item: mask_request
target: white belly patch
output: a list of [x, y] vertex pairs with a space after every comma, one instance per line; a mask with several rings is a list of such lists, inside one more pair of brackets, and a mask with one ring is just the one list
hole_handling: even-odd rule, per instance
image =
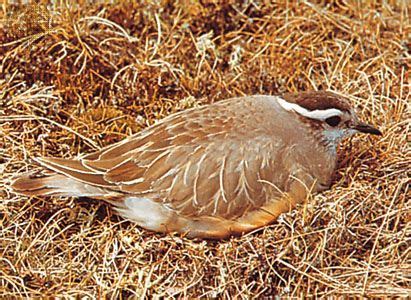
[[129, 197], [125, 199], [122, 207], [114, 207], [118, 214], [127, 219], [129, 219], [135, 222], [141, 226], [148, 229], [160, 231], [164, 230], [168, 220], [173, 213], [172, 211], [168, 209], [161, 203], [156, 202], [148, 198]]

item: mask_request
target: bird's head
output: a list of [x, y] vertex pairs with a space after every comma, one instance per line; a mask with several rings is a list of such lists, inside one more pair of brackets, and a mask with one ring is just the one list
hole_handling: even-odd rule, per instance
[[319, 137], [326, 145], [335, 149], [338, 144], [342, 139], [350, 136], [358, 132], [377, 135], [383, 134], [375, 127], [361, 121], [356, 114], [354, 109], [350, 103], [346, 98], [334, 93], [321, 91], [322, 92], [304, 92], [296, 94], [285, 94], [280, 97], [278, 101], [281, 106], [286, 110], [294, 113], [300, 120], [311, 128], [315, 135]]

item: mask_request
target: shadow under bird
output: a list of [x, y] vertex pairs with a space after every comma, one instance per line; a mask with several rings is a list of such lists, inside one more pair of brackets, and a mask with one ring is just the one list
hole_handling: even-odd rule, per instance
[[337, 94], [322, 91], [274, 96], [257, 95], [230, 99], [176, 113], [124, 140], [106, 147], [96, 152], [72, 159], [50, 158], [35, 158], [37, 162], [50, 172], [40, 175], [22, 175], [11, 184], [16, 192], [26, 195], [48, 195], [86, 197], [104, 200], [112, 204], [117, 213], [147, 229], [159, 232], [177, 232], [192, 237], [218, 239], [251, 231], [271, 223], [282, 213], [289, 211], [299, 203], [303, 203], [310, 193], [316, 193], [329, 188], [337, 160], [337, 146], [341, 140], [357, 132], [381, 135], [379, 130], [359, 120], [348, 100]]

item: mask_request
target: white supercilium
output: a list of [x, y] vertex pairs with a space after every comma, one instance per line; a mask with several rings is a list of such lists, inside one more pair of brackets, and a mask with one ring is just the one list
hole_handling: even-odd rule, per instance
[[288, 111], [294, 111], [299, 114], [305, 117], [309, 118], [323, 121], [328, 118], [334, 116], [339, 116], [343, 114], [344, 113], [340, 110], [333, 108], [322, 110], [316, 110], [310, 111], [299, 105], [295, 103], [291, 103], [279, 97], [278, 96], [277, 100], [281, 107]]

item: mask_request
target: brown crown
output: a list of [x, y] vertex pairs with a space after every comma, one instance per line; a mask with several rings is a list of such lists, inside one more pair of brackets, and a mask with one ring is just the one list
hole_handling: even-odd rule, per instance
[[327, 109], [334, 108], [338, 109], [342, 111], [350, 111], [350, 106], [348, 101], [346, 98], [334, 93], [326, 91], [308, 91], [310, 92], [290, 93], [286, 93], [280, 96], [289, 102], [295, 103], [311, 111], [316, 110], [323, 110]]

